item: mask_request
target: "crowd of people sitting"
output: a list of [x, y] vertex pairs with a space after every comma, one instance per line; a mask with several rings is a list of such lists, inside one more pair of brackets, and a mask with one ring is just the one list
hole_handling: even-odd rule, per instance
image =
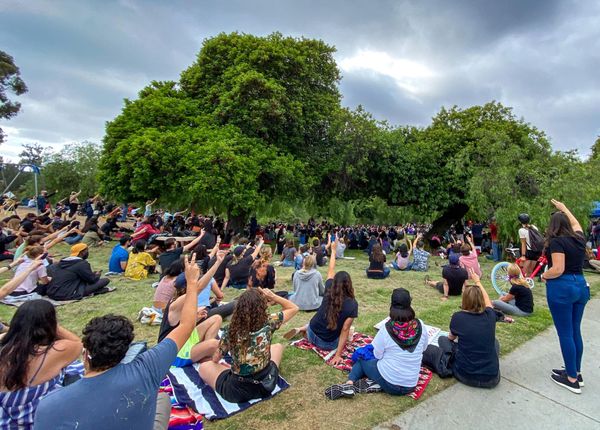
[[[368, 255], [367, 279], [383, 279], [402, 271], [427, 272], [435, 255], [435, 265], [442, 261], [441, 282], [425, 276], [424, 283], [446, 298], [461, 295], [461, 308], [450, 320], [448, 336], [430, 346], [423, 321], [416, 316], [409, 290], [398, 288], [391, 290], [389, 319], [372, 341], [372, 357], [358, 359], [344, 382], [327, 388], [324, 395], [331, 399], [381, 391], [398, 396], [414, 391], [422, 363], [443, 377], [452, 376], [468, 386], [491, 388], [500, 383], [499, 346], [495, 333], [497, 321], [513, 322], [506, 314], [525, 317], [534, 313], [533, 295], [518, 264], [509, 267], [510, 292], [492, 302], [481, 283], [482, 271], [477, 255], [486, 247], [483, 227], [457, 225], [441, 237], [432, 235], [425, 244], [426, 225], [339, 227], [311, 220], [306, 224], [260, 226], [253, 218], [243, 234], [235, 234], [222, 219], [151, 210], [155, 201], [147, 201], [144, 212], [108, 205], [98, 210], [99, 196], [90, 197], [91, 212], [86, 210], [83, 228], [77, 218], [78, 193], [74, 191], [60, 213], [48, 211], [47, 202], [39, 216], [29, 212], [22, 220], [16, 213], [1, 221], [3, 254], [15, 276], [0, 289], [0, 300], [23, 301], [0, 339], [0, 426], [42, 429], [71, 428], [96, 428], [99, 421], [104, 428], [125, 429], [134, 421], [137, 428], [166, 428], [171, 403], [156, 391], [169, 368], [198, 363], [200, 378], [227, 401], [238, 403], [269, 396], [277, 383], [284, 345], [273, 343], [273, 333], [302, 310], [315, 312], [309, 323], [285, 332], [285, 340], [301, 336], [316, 346], [333, 352], [329, 364], [339, 364], [359, 311], [351, 273], [335, 270], [346, 249], [362, 249]], [[583, 348], [579, 326], [589, 292], [582, 274], [585, 244], [581, 226], [561, 202], [553, 202], [558, 210], [553, 214], [545, 240], [550, 268], [542, 276], [551, 285], [577, 292], [576, 300], [567, 301], [558, 293], [547, 298], [559, 335], [566, 370], [553, 369], [552, 380], [574, 392], [582, 392], [581, 359]], [[133, 358], [125, 359], [134, 337], [133, 325], [127, 318], [110, 314], [92, 319], [83, 330], [83, 339], [59, 326], [53, 306], [42, 297], [63, 301], [112, 292], [111, 279], [120, 276], [140, 281], [156, 271], [160, 273], [151, 305], [139, 319], [160, 326], [157, 345]], [[87, 260], [91, 251], [114, 242], [105, 275], [93, 270]], [[536, 259], [534, 234], [528, 219], [521, 219], [525, 232], [519, 232], [525, 261]], [[277, 267], [294, 267], [291, 291], [276, 291]], [[81, 354], [86, 372], [83, 379], [67, 378], [67, 368]], [[70, 245], [69, 257], [53, 259], [49, 249], [63, 241]], [[233, 302], [222, 304], [225, 287], [243, 291]], [[489, 250], [493, 259], [500, 258], [493, 245], [497, 240], [491, 220]], [[118, 226], [123, 215], [133, 215], [133, 222]], [[318, 268], [327, 266], [325, 281]], [[270, 314], [270, 306], [281, 308]]]

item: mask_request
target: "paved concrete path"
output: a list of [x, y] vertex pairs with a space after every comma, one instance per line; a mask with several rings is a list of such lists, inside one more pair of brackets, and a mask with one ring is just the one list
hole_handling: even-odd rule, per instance
[[555, 330], [551, 328], [501, 359], [502, 382], [494, 389], [490, 390], [472, 388], [458, 383], [427, 400], [391, 421], [380, 425], [376, 429], [412, 430], [427, 429], [443, 430], [448, 428], [471, 429], [493, 428], [498, 429], [600, 429], [600, 298], [591, 301], [586, 308], [582, 329], [584, 338], [583, 376], [585, 384], [580, 395], [574, 394], [551, 381], [549, 375], [552, 368], [560, 367], [563, 363]]

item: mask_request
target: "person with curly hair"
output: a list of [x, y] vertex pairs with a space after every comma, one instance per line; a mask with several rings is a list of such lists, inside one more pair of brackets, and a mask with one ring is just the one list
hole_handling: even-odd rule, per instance
[[[309, 323], [302, 327], [293, 329], [286, 333], [283, 338], [290, 339], [301, 334], [317, 347], [326, 350], [337, 350], [334, 356], [329, 362], [333, 365], [341, 363], [343, 359], [341, 355], [344, 351], [354, 318], [358, 317], [358, 304], [355, 297], [350, 274], [344, 271], [335, 273], [335, 257], [329, 260], [328, 276], [325, 285], [325, 294], [320, 307]], [[337, 240], [331, 243], [332, 253], [336, 251]]]
[[[82, 343], [78, 337], [58, 324], [54, 307], [46, 300], [32, 300], [19, 307], [12, 318], [8, 332], [0, 341], [0, 428], [29, 430], [33, 428], [38, 403], [42, 397], [61, 387], [64, 375], [64, 368], [79, 356], [82, 350]], [[37, 264], [42, 264], [38, 259]]]
[[197, 292], [209, 283], [211, 275], [206, 273], [199, 281], [200, 270], [193, 255], [191, 261], [186, 260], [185, 269], [187, 284], [186, 298], [178, 326], [171, 331], [166, 338], [128, 363], [121, 363], [134, 337], [133, 324], [125, 317], [110, 314], [92, 319], [83, 330], [83, 357], [86, 373], [84, 378], [43, 398], [39, 404], [33, 430], [77, 428], [88, 429], [100, 428], [113, 430], [148, 429], [167, 429], [171, 406], [168, 396], [158, 393], [158, 388], [174, 360], [196, 326], [197, 302]]
[[[201, 363], [199, 371], [202, 379], [228, 402], [237, 403], [268, 397], [275, 388], [279, 375], [279, 369], [283, 352], [283, 344], [272, 344], [273, 333], [283, 324], [291, 319], [300, 310], [293, 303], [275, 294], [270, 289], [252, 288], [247, 290], [238, 298], [229, 326], [225, 327], [218, 349], [213, 356], [213, 360]], [[231, 353], [232, 362], [231, 369], [218, 362], [226, 353]], [[269, 315], [267, 311], [270, 303], [274, 303], [283, 307], [279, 313]]]
[[254, 262], [250, 270], [250, 274], [248, 286], [251, 287], [255, 287], [266, 288], [271, 290], [274, 289], [276, 282], [276, 271], [274, 267], [270, 262], [272, 255], [272, 250], [270, 245], [264, 245], [260, 248], [259, 255], [259, 259]]

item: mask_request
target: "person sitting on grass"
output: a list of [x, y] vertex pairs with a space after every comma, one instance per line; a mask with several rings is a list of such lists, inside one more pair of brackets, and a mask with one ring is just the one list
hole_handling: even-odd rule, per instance
[[411, 270], [416, 271], [427, 271], [429, 267], [429, 258], [431, 254], [423, 249], [424, 247], [424, 240], [423, 242], [422, 237], [419, 233], [414, 239], [412, 248], [413, 250], [413, 262]]
[[[12, 279], [4, 284], [0, 289], [0, 300], [11, 294], [14, 290], [16, 288], [24, 282], [31, 273], [38, 270], [43, 264], [42, 256], [38, 256], [37, 258], [33, 260], [31, 264], [19, 273], [15, 275]], [[0, 273], [2, 273], [20, 265], [25, 259], [20, 259], [13, 262], [8, 266], [0, 268]]]
[[188, 252], [196, 247], [200, 242], [205, 234], [203, 229], [196, 238], [189, 243], [183, 246], [178, 246], [178, 242], [173, 238], [169, 238], [165, 240], [164, 245], [165, 252], [161, 253], [158, 259], [158, 262], [161, 269], [161, 277], [162, 277], [170, 265], [175, 261], [181, 258], [182, 254]]
[[430, 280], [429, 276], [425, 276], [425, 284], [430, 287], [437, 289], [442, 295], [441, 299], [444, 301], [448, 299], [448, 296], [457, 296], [461, 295], [465, 283], [469, 277], [467, 270], [460, 266], [459, 261], [459, 256], [456, 254], [451, 254], [448, 259], [448, 265], [443, 266], [442, 273], [443, 281], [437, 282]]
[[85, 244], [89, 247], [96, 246], [101, 246], [104, 242], [105, 237], [103, 233], [102, 233], [98, 224], [98, 218], [94, 216], [88, 220], [86, 222], [82, 231], [84, 234], [81, 242]]
[[221, 286], [222, 289], [228, 286], [238, 289], [246, 289], [248, 284], [251, 268], [262, 247], [264, 242], [262, 238], [260, 238], [252, 254], [244, 256], [247, 249], [249, 252], [250, 245], [245, 246], [238, 246], [234, 249], [232, 258], [228, 264], [225, 273], [225, 277]]
[[134, 280], [139, 280], [146, 279], [149, 273], [153, 273], [157, 262], [152, 257], [146, 250], [146, 241], [139, 239], [135, 244], [130, 254], [124, 274], [125, 277]]
[[82, 353], [82, 343], [78, 337], [58, 324], [54, 306], [45, 300], [33, 300], [25, 303], [17, 309], [11, 321], [9, 330], [0, 341], [0, 409], [0, 428], [30, 430], [37, 420], [36, 411], [41, 398], [61, 387], [65, 368]]
[[[272, 255], [272, 248], [268, 245], [263, 245], [259, 251], [259, 258], [253, 264], [250, 270], [250, 274], [248, 286], [258, 288], [266, 288], [272, 290], [275, 288], [276, 280], [276, 271], [274, 266], [270, 262]], [[284, 255], [286, 251], [284, 248]], [[296, 252], [294, 247], [294, 253]]]
[[461, 267], [462, 267], [468, 270], [472, 269], [475, 274], [480, 278], [482, 274], [481, 268], [479, 264], [477, 254], [473, 240], [472, 235], [467, 235], [466, 239], [468, 243], [463, 243], [460, 248], [461, 255], [459, 258]]
[[167, 429], [171, 407], [168, 396], [163, 393], [159, 397], [158, 388], [174, 360], [196, 326], [198, 289], [205, 287], [211, 277], [205, 276], [198, 282], [200, 270], [193, 259], [185, 264], [187, 291], [185, 303], [182, 308], [180, 322], [166, 337], [154, 347], [140, 354], [128, 364], [120, 363], [125, 356], [134, 337], [133, 325], [127, 318], [110, 314], [92, 319], [83, 330], [84, 362], [86, 373], [83, 379], [49, 395], [40, 401], [33, 430], [78, 428], [85, 429], [101, 428], [114, 430], [149, 429]]
[[[218, 349], [211, 360], [200, 364], [199, 372], [202, 380], [212, 388], [228, 402], [239, 403], [270, 396], [275, 388], [279, 377], [279, 369], [283, 353], [283, 344], [272, 344], [273, 333], [292, 318], [298, 311], [298, 307], [291, 302], [275, 294], [269, 289], [252, 288], [247, 290], [238, 298], [229, 326], [225, 327]], [[268, 315], [269, 303], [281, 304], [282, 310], [275, 314]], [[230, 368], [219, 363], [220, 359], [228, 353], [231, 354], [232, 364]]]
[[178, 259], [171, 264], [163, 274], [164, 275], [159, 282], [154, 294], [153, 303], [153, 308], [162, 314], [167, 305], [174, 297], [176, 293], [176, 288], [175, 286], [176, 278], [184, 272], [184, 263], [183, 259]]
[[321, 267], [326, 265], [328, 260], [328, 259], [319, 239], [315, 238], [312, 242], [312, 253], [315, 257], [317, 266]]
[[336, 350], [335, 355], [329, 362], [332, 366], [343, 362], [342, 354], [348, 341], [353, 321], [358, 315], [358, 304], [355, 298], [351, 277], [346, 271], [335, 273], [335, 258], [330, 263], [327, 280], [325, 284], [325, 294], [321, 305], [309, 323], [303, 327], [292, 329], [284, 335], [284, 339], [291, 339], [299, 334], [301, 334], [317, 347], [324, 350]]
[[88, 247], [84, 244], [79, 243], [71, 247], [70, 256], [61, 260], [48, 268], [48, 272], [51, 278], [51, 280], [47, 286], [47, 294], [51, 299], [59, 301], [76, 300], [94, 294], [102, 294], [115, 290], [108, 287], [109, 279], [100, 277], [101, 271], [93, 272], [87, 259], [89, 255]]
[[[50, 282], [50, 278], [48, 277], [46, 267], [43, 264], [34, 271], [30, 272], [26, 279], [18, 285], [10, 295], [15, 297], [36, 293], [40, 295], [46, 295], [46, 285]], [[37, 257], [44, 258], [44, 248], [38, 245], [27, 248], [23, 262], [19, 265], [15, 271], [15, 277], [19, 276], [20, 273], [27, 270], [34, 262]]]
[[119, 244], [114, 247], [111, 253], [109, 260], [109, 274], [123, 274], [126, 270], [129, 258], [129, 253], [128, 249], [131, 242], [130, 236], [124, 235], [119, 240]]
[[442, 369], [452, 374], [460, 382], [466, 385], [483, 388], [493, 388], [500, 382], [499, 353], [500, 346], [495, 336], [497, 317], [487, 293], [482, 285], [478, 276], [471, 270], [469, 274], [473, 283], [465, 286], [462, 295], [462, 310], [453, 314], [450, 323], [450, 332], [448, 337], [440, 337], [438, 341], [439, 347], [430, 344], [423, 357], [423, 364], [440, 374], [437, 358], [443, 354], [448, 354], [447, 369]]
[[308, 253], [309, 248], [308, 244], [305, 244], [301, 246], [296, 254], [294, 262], [294, 267], [295, 271], [296, 271], [300, 270], [303, 266], [304, 257], [305, 259], [309, 254], [310, 256], [309, 251]]
[[403, 288], [397, 288], [392, 293], [389, 320], [382, 329], [378, 331], [372, 342], [374, 359], [367, 360], [359, 358], [353, 366], [346, 383], [333, 385], [325, 390], [325, 395], [332, 400], [342, 397], [353, 397], [355, 393], [366, 393], [382, 391], [392, 395], [405, 395], [413, 392], [418, 382], [423, 354], [428, 344], [428, 335], [423, 323], [415, 317], [415, 312], [411, 305], [412, 300], [409, 291]]
[[533, 313], [534, 305], [534, 301], [532, 292], [528, 283], [522, 275], [520, 267], [517, 264], [513, 263], [509, 266], [507, 271], [511, 285], [510, 291], [499, 298], [500, 299], [492, 302], [494, 308], [506, 314], [520, 316], [529, 316]]
[[401, 243], [396, 254], [396, 259], [392, 262], [392, 266], [397, 270], [404, 271], [408, 271], [412, 269], [412, 264], [410, 261], [410, 256], [412, 252], [412, 246], [410, 241], [408, 247], [405, 243]]
[[369, 268], [366, 269], [366, 274], [368, 278], [375, 279], [383, 279], [390, 275], [390, 268], [385, 265], [386, 260], [386, 256], [383, 251], [382, 246], [378, 244], [373, 246], [371, 254], [369, 258], [370, 263]]
[[281, 256], [281, 263], [282, 267], [294, 267], [294, 259], [297, 251], [294, 245], [294, 240], [289, 238], [286, 242], [285, 246], [282, 251]]
[[[293, 292], [288, 299], [298, 306], [301, 311], [314, 311], [320, 307], [325, 291], [322, 275], [316, 268], [316, 259], [314, 255], [309, 255], [303, 259], [303, 265], [301, 269], [295, 272], [292, 280], [293, 286]], [[335, 260], [335, 258], [331, 258], [330, 263]]]

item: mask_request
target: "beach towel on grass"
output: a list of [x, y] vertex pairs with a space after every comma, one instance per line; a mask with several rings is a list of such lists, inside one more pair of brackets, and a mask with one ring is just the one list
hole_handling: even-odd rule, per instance
[[[352, 369], [352, 356], [357, 349], [371, 344], [373, 337], [359, 333], [354, 333], [352, 342], [348, 342], [342, 356], [345, 361], [341, 364], [333, 366], [337, 369], [348, 372]], [[415, 400], [419, 399], [432, 378], [432, 372], [425, 367], [421, 367], [418, 382], [414, 391], [407, 395]], [[318, 348], [311, 343], [306, 339], [302, 339], [292, 343], [292, 345], [305, 350], [312, 350], [327, 362], [334, 356], [336, 351], [329, 351]]]
[[254, 399], [248, 402], [240, 403], [231, 403], [225, 400], [201, 379], [198, 372], [198, 364], [181, 368], [172, 368], [167, 375], [168, 378], [173, 388], [174, 397], [178, 403], [189, 406], [208, 420], [223, 419], [238, 413], [261, 401], [269, 399], [284, 390], [289, 388], [289, 384], [280, 376], [272, 395], [264, 399]]
[[7, 296], [2, 300], [0, 302], [1, 303], [12, 306], [19, 307], [28, 301], [33, 300], [40, 299], [45, 300], [51, 303], [55, 307], [75, 302], [80, 300], [55, 301], [46, 296], [42, 296], [36, 293], [32, 293], [19, 296]]
[[168, 427], [168, 430], [203, 430], [203, 417], [186, 405], [179, 404], [174, 396], [172, 385], [168, 378], [165, 378], [159, 388], [159, 392], [163, 392], [169, 396], [171, 403], [171, 409]]
[[[374, 337], [359, 333], [354, 333], [352, 340], [352, 342], [348, 342], [344, 351], [342, 354], [344, 361], [340, 364], [333, 366], [337, 369], [346, 372], [350, 372], [352, 365], [352, 355], [356, 349], [371, 344]], [[335, 355], [336, 350], [329, 351], [321, 349], [311, 343], [306, 339], [304, 338], [292, 343], [292, 345], [298, 348], [306, 350], [312, 350], [327, 362]]]

